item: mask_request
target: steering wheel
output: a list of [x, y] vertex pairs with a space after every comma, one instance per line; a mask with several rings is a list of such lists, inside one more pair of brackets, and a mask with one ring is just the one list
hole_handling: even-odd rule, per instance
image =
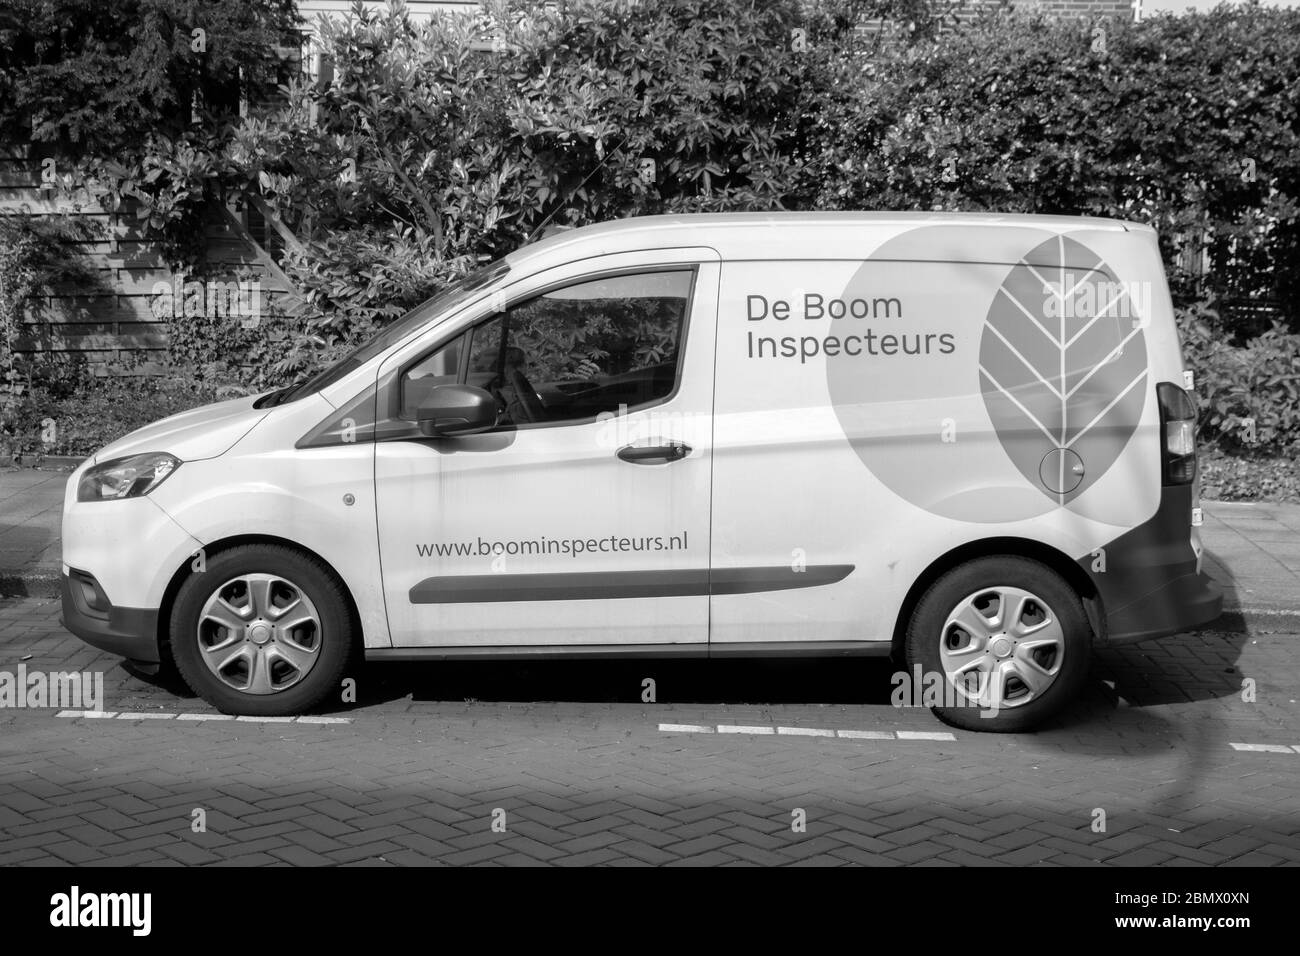
[[510, 384], [529, 423], [534, 423], [546, 420], [547, 416], [546, 408], [539, 394], [520, 369], [516, 368], [511, 370], [508, 377]]

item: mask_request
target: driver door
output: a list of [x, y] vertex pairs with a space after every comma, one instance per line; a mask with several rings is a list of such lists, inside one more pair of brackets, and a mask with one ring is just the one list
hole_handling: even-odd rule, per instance
[[394, 648], [574, 648], [691, 645], [707, 649], [713, 366], [719, 266], [713, 250], [692, 249], [598, 257], [541, 273], [510, 288], [505, 310], [487, 311], [434, 330], [429, 340], [390, 359], [378, 376], [400, 390], [399, 416], [412, 421], [422, 398], [439, 385], [458, 382], [486, 389], [498, 403], [498, 427], [470, 436], [386, 440], [376, 446], [376, 493], [383, 585]]

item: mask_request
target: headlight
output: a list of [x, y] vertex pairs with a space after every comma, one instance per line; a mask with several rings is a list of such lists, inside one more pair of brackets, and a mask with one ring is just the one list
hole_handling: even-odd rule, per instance
[[171, 474], [182, 462], [174, 456], [164, 453], [147, 453], [113, 460], [95, 466], [86, 471], [79, 480], [77, 500], [83, 502], [124, 499], [142, 496], [149, 493]]

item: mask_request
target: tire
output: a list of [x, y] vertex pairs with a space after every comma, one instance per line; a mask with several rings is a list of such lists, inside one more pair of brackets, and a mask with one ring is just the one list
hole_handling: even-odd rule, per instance
[[992, 732], [1021, 732], [1031, 729], [1062, 710], [1079, 693], [1090, 667], [1092, 631], [1078, 594], [1059, 574], [1039, 562], [1020, 557], [1006, 556], [975, 559], [946, 573], [925, 591], [908, 624], [905, 645], [909, 677], [940, 674], [942, 695], [930, 709], [941, 721], [963, 729]]
[[208, 560], [206, 569], [187, 578], [177, 595], [170, 621], [171, 652], [181, 675], [192, 691], [224, 713], [251, 716], [289, 716], [307, 712], [337, 690], [355, 651], [356, 635], [350, 604], [341, 583], [318, 561], [289, 547], [274, 545], [248, 545], [221, 552]]

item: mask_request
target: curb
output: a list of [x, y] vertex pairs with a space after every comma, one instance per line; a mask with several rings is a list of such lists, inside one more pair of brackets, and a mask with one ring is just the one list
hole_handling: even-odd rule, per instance
[[0, 597], [60, 598], [61, 568], [54, 567], [17, 570], [0, 569]]
[[68, 473], [74, 470], [87, 460], [85, 456], [45, 455], [33, 458], [25, 457], [16, 458], [11, 455], [0, 455], [0, 468], [24, 471], [44, 471]]
[[1226, 608], [1210, 629], [1233, 632], [1245, 632], [1251, 628], [1290, 629], [1300, 632], [1300, 609], [1290, 608], [1260, 607], [1244, 608]]

